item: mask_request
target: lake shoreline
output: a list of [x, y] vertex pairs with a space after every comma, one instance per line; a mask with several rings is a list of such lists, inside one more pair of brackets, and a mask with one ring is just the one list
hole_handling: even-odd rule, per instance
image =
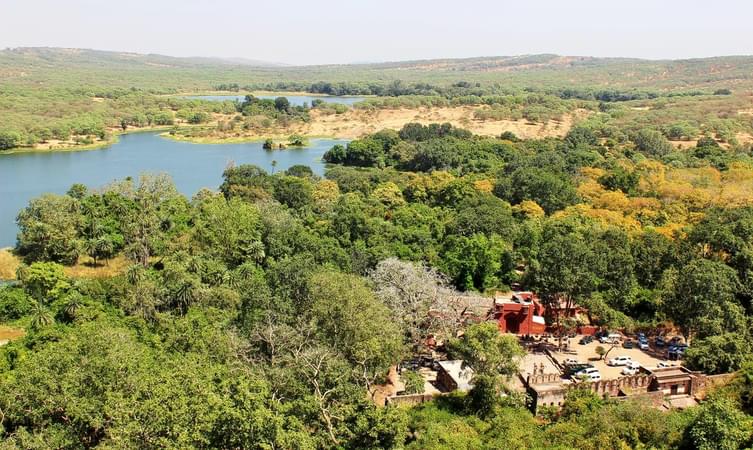
[[228, 91], [205, 90], [201, 91], [185, 92], [173, 94], [163, 94], [163, 96], [168, 97], [204, 96], [243, 96], [247, 95], [262, 96], [275, 96], [279, 97], [294, 96], [325, 97], [361, 98], [376, 98], [376, 95], [337, 95], [307, 92], [303, 91], [269, 91], [265, 90], [247, 91], [243, 90], [239, 91]]
[[223, 182], [222, 174], [230, 165], [254, 164], [267, 172], [283, 171], [295, 165], [308, 165], [316, 175], [323, 176], [326, 169], [322, 156], [336, 144], [346, 145], [347, 140], [321, 139], [311, 139], [308, 146], [300, 148], [289, 147], [285, 150], [264, 150], [261, 138], [254, 142], [222, 143], [215, 145], [182, 142], [166, 138], [153, 130], [130, 130], [120, 136], [119, 140], [105, 151], [87, 151], [73, 152], [47, 151], [32, 153], [21, 153], [6, 157], [0, 156], [0, 199], [0, 247], [11, 247], [15, 245], [18, 229], [15, 219], [20, 210], [27, 206], [29, 201], [46, 193], [64, 195], [73, 184], [80, 183], [96, 190], [129, 177], [136, 180], [142, 174], [157, 174], [164, 173], [170, 175], [178, 191], [190, 198], [205, 187], [216, 191]]

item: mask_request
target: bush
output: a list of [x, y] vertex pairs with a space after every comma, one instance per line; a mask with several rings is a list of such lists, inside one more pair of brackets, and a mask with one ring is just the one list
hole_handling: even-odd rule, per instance
[[11, 321], [16, 320], [27, 315], [31, 312], [33, 305], [33, 301], [23, 290], [15, 288], [9, 288], [0, 288], [0, 321]]
[[424, 379], [421, 375], [414, 371], [406, 370], [401, 373], [401, 377], [403, 381], [405, 388], [405, 394], [419, 394], [424, 392], [424, 387], [425, 383]]
[[17, 147], [21, 140], [21, 136], [19, 133], [12, 131], [0, 131], [0, 150], [5, 150]]

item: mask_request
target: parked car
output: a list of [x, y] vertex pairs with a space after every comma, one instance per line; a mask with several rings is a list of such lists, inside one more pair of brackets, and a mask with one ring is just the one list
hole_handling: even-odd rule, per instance
[[601, 375], [598, 369], [592, 367], [588, 368], [582, 370], [575, 373], [575, 377], [583, 379], [590, 381], [597, 381], [601, 380]]
[[588, 369], [594, 368], [595, 367], [591, 364], [585, 363], [578, 363], [580, 364], [571, 365], [566, 367], [565, 371], [565, 375], [568, 376], [572, 376], [581, 371]]
[[629, 356], [619, 356], [614, 358], [613, 358], [608, 361], [608, 365], [613, 366], [625, 366], [632, 362], [632, 358]]
[[626, 340], [622, 345], [622, 347], [628, 349], [632, 349], [633, 347], [633, 342], [630, 340]]
[[593, 336], [584, 336], [579, 340], [579, 344], [581, 345], [585, 345], [590, 343], [594, 340]]
[[579, 363], [576, 359], [572, 358], [567, 358], [563, 361], [564, 365], [569, 366], [575, 365]]
[[639, 341], [638, 346], [641, 350], [648, 350], [650, 349], [649, 345], [647, 341]]
[[673, 367], [673, 364], [664, 361], [661, 361], [657, 364], [657, 368], [664, 368]]
[[658, 347], [662, 347], [665, 345], [665, 341], [663, 337], [661, 336], [657, 336], [655, 339], [655, 345]]
[[599, 338], [599, 342], [602, 343], [606, 344], [611, 343], [615, 343], [619, 342], [622, 338], [622, 337], [623, 336], [618, 333], [610, 333], [606, 334], [602, 334]]
[[629, 366], [626, 366], [622, 368], [621, 373], [622, 375], [626, 375], [630, 376], [631, 375], [635, 375], [639, 372], [639, 368], [637, 368]]
[[640, 332], [638, 333], [637, 334], [637, 338], [639, 341], [642, 340], [646, 340], [646, 336], [645, 333], [641, 332]]

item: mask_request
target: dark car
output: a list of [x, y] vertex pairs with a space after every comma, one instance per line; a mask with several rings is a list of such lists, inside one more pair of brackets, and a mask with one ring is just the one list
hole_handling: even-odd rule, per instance
[[567, 376], [571, 376], [578, 372], [587, 368], [591, 368], [595, 367], [591, 364], [585, 363], [582, 363], [578, 364], [568, 365], [565, 370], [565, 375]]
[[655, 339], [655, 345], [658, 347], [662, 347], [665, 345], [665, 341], [663, 337], [659, 336], [658, 335]]
[[585, 345], [590, 343], [593, 342], [594, 338], [591, 336], [584, 336], [579, 340], [579, 344], [581, 345]]
[[633, 347], [633, 342], [629, 340], [627, 340], [622, 344], [623, 348], [630, 349], [634, 348]]
[[637, 333], [637, 338], [639, 341], [646, 340], [646, 337], [645, 333], [641, 332]]

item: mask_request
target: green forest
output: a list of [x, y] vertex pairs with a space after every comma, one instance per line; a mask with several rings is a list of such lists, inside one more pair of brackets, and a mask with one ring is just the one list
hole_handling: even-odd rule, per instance
[[[411, 448], [419, 449], [538, 448], [654, 448], [733, 449], [753, 446], [753, 350], [751, 346], [753, 282], [753, 210], [748, 199], [753, 172], [750, 150], [726, 148], [709, 135], [688, 151], [676, 151], [660, 131], [626, 129], [606, 140], [595, 126], [574, 127], [563, 139], [521, 140], [511, 133], [485, 138], [447, 124], [407, 124], [399, 131], [385, 130], [331, 149], [324, 157], [331, 165], [322, 179], [304, 165], [273, 174], [249, 164], [227, 167], [219, 192], [203, 190], [190, 199], [179, 194], [168, 175], [144, 174], [95, 190], [76, 184], [64, 195], [43, 194], [18, 213], [19, 284], [0, 287], [0, 321], [26, 329], [26, 335], [0, 348], [0, 416], [3, 448]], [[489, 293], [516, 285], [537, 291], [545, 302], [567, 297], [586, 307], [597, 325], [634, 331], [674, 325], [691, 344], [683, 364], [710, 374], [736, 372], [729, 383], [712, 391], [700, 407], [662, 412], [640, 402], [602, 398], [588, 390], [571, 390], [562, 408], [544, 408], [531, 415], [527, 397], [509, 387], [523, 349], [512, 336], [499, 334], [495, 323], [472, 324], [453, 314], [446, 301], [464, 293]], [[419, 354], [427, 333], [444, 338], [450, 356], [468, 361], [476, 371], [473, 390], [413, 407], [376, 407], [372, 399], [393, 364]], [[124, 255], [131, 263], [123, 274], [97, 279], [67, 277], [63, 269], [85, 254], [101, 265]], [[429, 311], [446, 311], [438, 322]]]
[[[357, 113], [368, 121], [385, 111], [421, 111], [422, 120], [377, 128], [326, 151], [323, 177], [304, 164], [269, 172], [255, 165], [228, 163], [218, 190], [203, 189], [187, 199], [165, 173], [137, 173], [104, 186], [71, 185], [65, 194], [42, 194], [17, 213], [17, 247], [0, 251], [0, 274], [12, 257], [15, 279], [0, 283], [0, 449], [564, 449], [753, 449], [753, 57], [652, 60], [538, 55], [299, 67], [254, 65], [222, 60], [55, 48], [0, 49], [0, 153], [75, 150], [109, 145], [122, 133], [155, 129], [182, 140], [261, 136], [266, 150], [302, 147], [311, 136], [294, 133], [281, 145], [278, 130]], [[458, 299], [484, 298], [513, 289], [534, 291], [547, 307], [566, 300], [586, 310], [588, 322], [602, 330], [680, 335], [688, 345], [681, 365], [692, 371], [728, 377], [691, 408], [659, 409], [645, 401], [596, 395], [591, 389], [571, 388], [561, 406], [533, 407], [531, 395], [514, 387], [526, 349], [514, 335], [500, 333], [496, 322], [470, 318]], [[448, 358], [465, 360], [474, 370], [473, 388], [411, 406], [380, 403], [394, 366], [426, 357], [429, 339], [442, 342]], [[565, 130], [532, 138], [514, 132], [474, 133], [462, 125], [508, 120], [520, 126], [562, 124]], [[285, 94], [298, 93], [365, 96], [351, 107], [320, 101], [295, 107]], [[406, 394], [421, 394], [423, 380], [416, 369], [402, 372]], [[461, 108], [470, 115], [448, 124], [432, 115], [440, 108]], [[559, 318], [552, 326], [563, 336], [585, 324]], [[236, 102], [189, 99], [202, 94], [238, 94]], [[104, 276], [75, 275], [83, 266]], [[261, 99], [260, 91], [274, 92], [274, 99]]]

